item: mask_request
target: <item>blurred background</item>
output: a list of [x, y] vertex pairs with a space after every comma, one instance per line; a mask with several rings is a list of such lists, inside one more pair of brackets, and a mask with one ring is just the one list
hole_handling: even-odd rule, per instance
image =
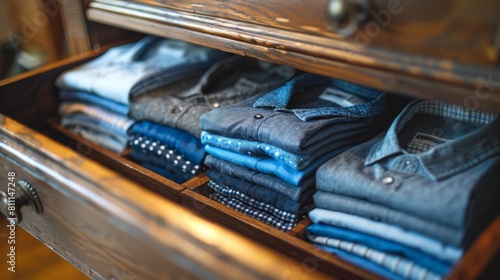
[[[70, 56], [90, 50], [90, 44], [81, 1], [71, 0], [1, 0], [0, 5], [0, 79], [12, 76]], [[66, 23], [62, 18], [67, 18]], [[66, 13], [66, 17], [60, 16]]]
[[[67, 57], [89, 50], [88, 36], [86, 33], [83, 15], [81, 11], [81, 2], [72, 0], [0, 0], [0, 79], [7, 78]], [[7, 270], [8, 265], [5, 261], [9, 246], [7, 242], [7, 220], [4, 215], [0, 213], [0, 263], [0, 279], [4, 280], [15, 279], [59, 279], [63, 274], [66, 279], [89, 279], [77, 269], [20, 227], [16, 227], [16, 273]], [[75, 13], [72, 22], [62, 22], [61, 13]], [[71, 29], [73, 33], [64, 33], [65, 28], [76, 24], [80, 25]], [[67, 44], [71, 42], [76, 44]]]

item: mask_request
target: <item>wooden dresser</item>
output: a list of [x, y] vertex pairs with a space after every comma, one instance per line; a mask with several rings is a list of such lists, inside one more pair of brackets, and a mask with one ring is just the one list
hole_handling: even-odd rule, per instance
[[[471, 108], [500, 113], [500, 0], [457, 1], [405, 0], [232, 0], [138, 0], [132, 1], [96, 0], [81, 2], [90, 36], [88, 49], [94, 50], [28, 73], [0, 82], [0, 189], [2, 197], [8, 197], [8, 181], [16, 182], [18, 224], [93, 279], [313, 279], [332, 278], [349, 279], [366, 278], [377, 280], [377, 276], [316, 248], [303, 238], [307, 220], [286, 234], [211, 200], [206, 195], [207, 176], [203, 174], [182, 184], [175, 183], [132, 162], [125, 154], [114, 154], [90, 143], [58, 126], [58, 92], [53, 83], [60, 73], [96, 57], [114, 43], [133, 40], [145, 33], [182, 40], [242, 55], [287, 65], [309, 72], [346, 80], [405, 96], [449, 101]], [[466, 252], [449, 275], [449, 279], [471, 279], [499, 276], [500, 218], [499, 216]], [[61, 0], [67, 5], [75, 1]]]

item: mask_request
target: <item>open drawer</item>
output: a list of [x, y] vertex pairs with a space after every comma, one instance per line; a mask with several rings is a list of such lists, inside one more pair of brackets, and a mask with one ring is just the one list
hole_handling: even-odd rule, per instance
[[[114, 154], [94, 146], [54, 125], [53, 120], [57, 118], [58, 99], [54, 81], [61, 72], [93, 58], [96, 54], [92, 53], [55, 64], [0, 83], [0, 162], [2, 167], [1, 180], [8, 183], [10, 178], [18, 185], [32, 185], [40, 204], [25, 199], [26, 203], [38, 207], [23, 206], [19, 224], [44, 243], [94, 279], [216, 279], [220, 278], [239, 279], [283, 279], [362, 278], [377, 279], [378, 277], [340, 259], [319, 250], [304, 240], [303, 233], [307, 220], [288, 233], [284, 233], [210, 200], [203, 191], [208, 178], [202, 174], [182, 184], [177, 184], [141, 167], [127, 159], [125, 155]], [[470, 249], [452, 272], [451, 279], [471, 279], [492, 271], [485, 268], [491, 267], [500, 247], [500, 218], [497, 218]], [[1, 192], [8, 193], [7, 184], [1, 184]], [[18, 196], [22, 192], [17, 188]]]
[[[28, 184], [33, 187], [41, 205], [39, 212], [28, 206], [33, 203], [30, 199], [26, 199], [28, 205], [21, 208], [21, 198], [15, 201], [23, 217], [18, 224], [89, 276], [95, 279], [205, 279], [232, 278], [237, 274], [242, 279], [280, 279], [292, 275], [305, 279], [311, 277], [324, 278], [319, 272], [304, 271], [301, 263], [247, 238], [201, 218], [176, 203], [174, 192], [180, 199], [180, 191], [183, 187], [163, 178], [165, 195], [150, 191], [148, 183], [157, 179], [144, 176], [140, 179], [136, 172], [138, 184], [123, 176], [134, 169], [124, 162], [119, 173], [86, 157], [96, 155], [98, 151], [87, 153], [85, 149], [73, 149], [50, 138], [57, 133], [48, 122], [56, 115], [57, 93], [53, 86], [54, 80], [59, 73], [94, 56], [90, 54], [53, 65], [3, 82], [0, 89], [1, 111], [4, 115], [0, 116], [0, 162], [2, 169], [1, 182], [15, 182], [17, 196], [21, 195], [20, 185]], [[9, 194], [7, 183], [1, 183], [1, 192]], [[354, 274], [356, 268], [350, 267]]]

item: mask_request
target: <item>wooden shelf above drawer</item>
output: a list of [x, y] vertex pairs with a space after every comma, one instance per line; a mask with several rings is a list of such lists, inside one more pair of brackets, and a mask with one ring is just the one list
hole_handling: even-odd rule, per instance
[[[464, 60], [459, 57], [450, 58], [443, 55], [434, 56], [424, 53], [413, 53], [401, 48], [392, 49], [387, 46], [368, 45], [362, 48], [351, 40], [334, 36], [326, 36], [276, 24], [257, 22], [255, 18], [245, 21], [231, 17], [225, 19], [207, 11], [200, 11], [196, 8], [189, 10], [176, 1], [163, 2], [140, 0], [135, 1], [97, 0], [91, 3], [87, 13], [89, 20], [149, 34], [178, 39], [242, 55], [291, 66], [305, 71], [355, 82], [390, 92], [422, 98], [443, 100], [460, 104], [473, 109], [481, 109], [500, 113], [500, 69], [495, 66], [496, 62], [481, 66], [474, 65], [468, 60]], [[497, 26], [494, 26], [495, 34], [490, 36], [491, 43], [495, 40]], [[460, 50], [461, 55], [473, 53]], [[458, 5], [456, 9], [464, 9], [463, 5]], [[419, 46], [420, 49], [429, 50], [424, 46]], [[277, 5], [274, 0], [270, 5]]]

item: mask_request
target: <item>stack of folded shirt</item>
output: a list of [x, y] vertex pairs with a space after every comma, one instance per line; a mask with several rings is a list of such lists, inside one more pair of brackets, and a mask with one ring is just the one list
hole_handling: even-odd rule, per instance
[[164, 172], [171, 173], [167, 177], [177, 182], [182, 182], [193, 177], [204, 169], [203, 160], [206, 154], [200, 140], [200, 116], [214, 109], [238, 102], [278, 87], [294, 76], [296, 71], [292, 68], [238, 56], [231, 56], [217, 62], [204, 73], [197, 76], [187, 76], [156, 89], [138, 93], [131, 95], [130, 108], [130, 116], [139, 122], [130, 129], [130, 144], [132, 151], [130, 157], [147, 167], [154, 170], [161, 166]]
[[307, 230], [308, 238], [322, 248], [339, 256], [390, 278], [423, 279], [438, 279], [445, 275], [479, 233], [499, 214], [500, 206], [496, 201], [500, 195], [500, 178], [497, 173], [500, 169], [500, 119], [494, 115], [436, 101], [423, 101], [418, 100], [409, 104], [394, 121], [387, 133], [378, 136], [337, 156], [320, 167], [317, 173], [317, 193], [313, 196], [316, 207], [309, 215], [313, 223]]
[[62, 125], [94, 143], [115, 152], [122, 152], [127, 146], [128, 141], [127, 131], [134, 122], [127, 114], [129, 113], [129, 102], [131, 97], [136, 95], [188, 77], [193, 77], [205, 71], [216, 61], [228, 55], [221, 52], [179, 41], [148, 36], [137, 42], [112, 48], [100, 57], [82, 65], [67, 71], [58, 77], [55, 85], [61, 90], [60, 97], [62, 101], [59, 110]]
[[315, 172], [320, 165], [349, 147], [364, 141], [374, 134], [378, 127], [378, 120], [386, 105], [386, 94], [368, 88], [338, 80], [306, 73], [296, 77], [282, 86], [266, 94], [248, 99], [239, 103], [214, 110], [201, 116], [201, 139], [208, 153], [205, 164], [212, 169], [206, 172], [211, 179], [209, 186], [211, 198], [284, 231], [288, 231], [296, 225], [312, 205], [312, 195], [315, 190]]

